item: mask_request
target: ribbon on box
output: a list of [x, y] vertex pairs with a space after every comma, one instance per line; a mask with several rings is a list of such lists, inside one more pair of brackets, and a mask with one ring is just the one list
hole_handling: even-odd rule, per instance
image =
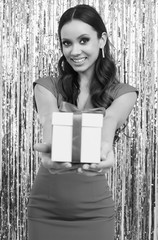
[[70, 103], [63, 101], [60, 106], [59, 111], [62, 112], [73, 112], [73, 125], [72, 146], [72, 162], [74, 163], [78, 163], [80, 162], [81, 148], [81, 137], [82, 119], [82, 113], [90, 113], [99, 114], [103, 114], [104, 117], [105, 115], [105, 108], [102, 107], [85, 110], [82, 111], [80, 110], [74, 105]]

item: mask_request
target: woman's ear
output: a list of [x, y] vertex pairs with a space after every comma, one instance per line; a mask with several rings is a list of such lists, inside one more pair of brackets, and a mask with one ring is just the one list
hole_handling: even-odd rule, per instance
[[107, 33], [105, 32], [103, 32], [101, 37], [100, 40], [100, 47], [101, 49], [104, 48], [105, 45], [107, 40]]

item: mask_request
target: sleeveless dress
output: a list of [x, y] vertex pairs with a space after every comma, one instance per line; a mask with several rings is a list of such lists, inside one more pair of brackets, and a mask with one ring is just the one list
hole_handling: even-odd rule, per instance
[[[115, 214], [114, 203], [111, 192], [104, 174], [102, 174], [95, 176], [86, 176], [73, 171], [66, 171], [61, 174], [51, 174], [41, 163], [29, 197], [28, 208], [28, 222], [29, 240], [114, 240], [114, 224]], [[49, 77], [38, 79], [34, 84], [40, 84], [51, 92], [57, 99], [58, 105], [60, 105], [62, 98], [57, 90], [57, 83], [56, 79]], [[127, 84], [119, 83], [111, 94], [112, 98], [114, 99], [128, 92], [138, 92], [135, 88]]]

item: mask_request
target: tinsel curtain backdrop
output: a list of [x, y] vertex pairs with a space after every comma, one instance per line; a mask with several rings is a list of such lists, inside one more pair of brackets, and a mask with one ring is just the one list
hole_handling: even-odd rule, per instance
[[158, 13], [158, 0], [91, 0], [87, 1], [71, 0], [0, 0], [0, 190], [0, 205], [0, 223], [1, 227], [0, 238], [4, 240], [27, 240], [27, 202], [32, 184], [36, 175], [40, 161], [40, 155], [32, 150], [35, 143], [41, 141], [42, 133], [38, 118], [33, 106], [33, 83], [37, 78], [47, 75], [57, 75], [57, 63], [60, 53], [57, 31], [59, 17], [68, 7], [84, 3], [94, 6], [100, 13], [103, 18], [108, 30], [112, 51], [115, 57], [118, 69], [119, 80], [132, 85], [139, 89], [139, 96], [136, 104], [129, 118], [128, 125], [120, 136], [120, 140], [114, 146], [115, 150], [116, 162], [114, 169], [108, 173], [109, 184], [112, 190], [116, 206], [116, 215], [115, 240], [157, 240], [158, 210], [158, 135]]

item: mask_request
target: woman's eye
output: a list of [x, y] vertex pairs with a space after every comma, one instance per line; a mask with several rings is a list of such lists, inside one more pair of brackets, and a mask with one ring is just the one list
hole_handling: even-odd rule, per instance
[[89, 38], [82, 38], [80, 41], [81, 44], [86, 44], [89, 40]]
[[63, 46], [67, 47], [71, 45], [72, 44], [68, 41], [63, 41], [62, 44]]

